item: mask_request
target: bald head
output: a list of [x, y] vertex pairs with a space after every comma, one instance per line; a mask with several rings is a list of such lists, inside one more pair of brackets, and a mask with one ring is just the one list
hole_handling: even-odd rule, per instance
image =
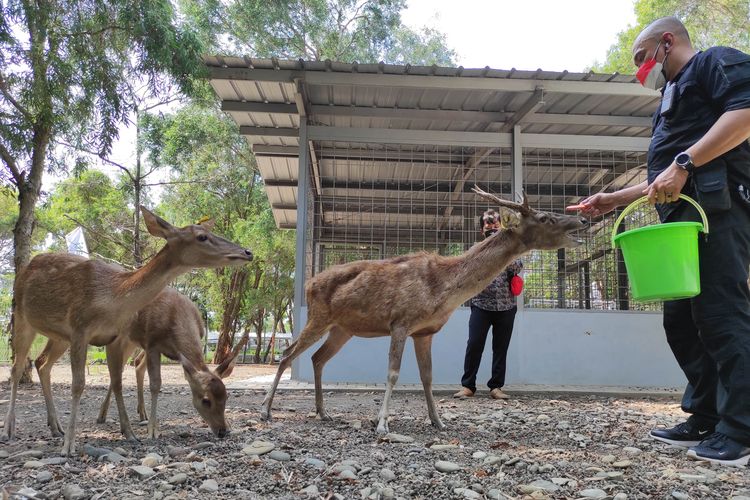
[[677, 17], [671, 16], [658, 19], [649, 24], [638, 36], [636, 40], [636, 44], [640, 41], [656, 39], [660, 39], [664, 33], [672, 33], [674, 37], [684, 43], [691, 44], [688, 32], [683, 23]]

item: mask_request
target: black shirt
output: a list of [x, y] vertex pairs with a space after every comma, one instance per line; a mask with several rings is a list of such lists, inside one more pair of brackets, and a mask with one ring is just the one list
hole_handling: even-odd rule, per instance
[[[729, 47], [714, 47], [702, 52], [697, 52], [668, 85], [673, 85], [674, 99], [668, 111], [663, 114], [661, 105], [653, 115], [653, 133], [648, 152], [648, 183], [652, 183], [661, 172], [671, 165], [676, 155], [690, 147], [705, 135], [723, 113], [734, 110], [750, 108], [750, 55]], [[724, 164], [730, 192], [733, 199], [750, 187], [750, 147], [746, 141], [716, 160]], [[695, 176], [707, 178], [722, 175], [710, 163], [696, 169], [697, 174], [690, 178], [681, 192], [692, 197], [696, 196]], [[678, 207], [678, 203], [656, 205], [663, 221]]]

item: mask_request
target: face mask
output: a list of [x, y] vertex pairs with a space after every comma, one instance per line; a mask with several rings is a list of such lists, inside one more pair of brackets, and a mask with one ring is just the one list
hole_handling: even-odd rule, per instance
[[636, 76], [643, 86], [652, 90], [656, 90], [662, 88], [666, 83], [666, 78], [663, 72], [663, 64], [666, 60], [668, 54], [665, 54], [664, 60], [660, 63], [656, 61], [656, 55], [661, 44], [661, 40], [656, 48], [653, 58], [641, 65], [636, 74]]
[[486, 238], [494, 234], [500, 230], [500, 224], [499, 222], [489, 223], [486, 222], [485, 224], [483, 233], [485, 237]]

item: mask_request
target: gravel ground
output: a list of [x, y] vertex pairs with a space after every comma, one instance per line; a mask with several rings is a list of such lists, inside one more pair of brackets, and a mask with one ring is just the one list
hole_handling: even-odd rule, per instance
[[[678, 423], [683, 418], [676, 399], [636, 398], [551, 394], [517, 395], [507, 402], [491, 400], [481, 391], [474, 399], [461, 401], [438, 395], [438, 406], [448, 430], [439, 433], [429, 426], [422, 394], [395, 393], [388, 437], [377, 436], [372, 421], [382, 401], [382, 392], [326, 392], [325, 400], [333, 421], [323, 422], [313, 417], [314, 399], [312, 391], [278, 391], [275, 402], [273, 422], [259, 422], [257, 413], [264, 394], [259, 390], [231, 390], [226, 412], [234, 431], [226, 440], [215, 439], [192, 407], [187, 386], [177, 367], [165, 367], [163, 395], [159, 398], [162, 437], [155, 441], [145, 439], [146, 426], [134, 427], [142, 442], [131, 443], [121, 439], [113, 405], [107, 424], [95, 424], [98, 407], [105, 393], [107, 378], [104, 372], [90, 374], [83, 400], [78, 441], [80, 456], [68, 459], [58, 457], [62, 439], [49, 438], [40, 386], [23, 387], [19, 394], [16, 442], [0, 443], [0, 484], [4, 497], [22, 492], [30, 498], [373, 498], [561, 498], [675, 498], [750, 498], [750, 472], [746, 469], [713, 466], [685, 458], [684, 450], [652, 441], [646, 435], [650, 427]], [[53, 374], [57, 408], [64, 426], [69, 402], [69, 369], [60, 366]], [[274, 368], [239, 366], [233, 380], [272, 373]], [[135, 412], [132, 369], [128, 369], [126, 397], [132, 416]], [[7, 409], [8, 384], [0, 384], [0, 419]], [[0, 368], [0, 379], [7, 380], [7, 368]]]

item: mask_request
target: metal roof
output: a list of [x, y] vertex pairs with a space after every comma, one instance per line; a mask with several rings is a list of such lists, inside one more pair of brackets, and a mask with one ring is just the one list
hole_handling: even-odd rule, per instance
[[[424, 189], [439, 183], [439, 178], [430, 179], [442, 167], [458, 172], [473, 155], [493, 150], [491, 161], [510, 163], [513, 126], [521, 131], [526, 176], [550, 187], [535, 194], [540, 198], [552, 192], [572, 197], [585, 195], [585, 189], [565, 190], [570, 185], [594, 186], [606, 174], [610, 183], [621, 184], [634, 180], [621, 170], [611, 175], [592, 168], [575, 169], [570, 166], [587, 166], [587, 154], [566, 155], [563, 151], [598, 151], [612, 157], [611, 165], [636, 161], [650, 138], [651, 114], [659, 102], [660, 94], [643, 88], [632, 75], [563, 72], [457, 68], [447, 67], [349, 63], [208, 56], [203, 59], [210, 72], [210, 83], [222, 101], [222, 109], [231, 115], [255, 153], [278, 227], [295, 227], [300, 115], [307, 120], [313, 155], [313, 180], [319, 198], [333, 205], [343, 197], [365, 199], [397, 197], [401, 188], [424, 198], [424, 206], [449, 203], [451, 190]], [[535, 173], [533, 157], [549, 159], [560, 156], [560, 165], [568, 165], [552, 177], [548, 168]], [[382, 179], [368, 177], [368, 165], [375, 162], [389, 173], [390, 188]], [[360, 214], [358, 222], [375, 225], [383, 222], [382, 214]], [[483, 179], [497, 187], [499, 193], [508, 182], [499, 168], [495, 178]], [[337, 177], [335, 158], [348, 161], [347, 178]], [[399, 161], [407, 161], [409, 168], [399, 168]], [[346, 207], [354, 215], [358, 207]]]

